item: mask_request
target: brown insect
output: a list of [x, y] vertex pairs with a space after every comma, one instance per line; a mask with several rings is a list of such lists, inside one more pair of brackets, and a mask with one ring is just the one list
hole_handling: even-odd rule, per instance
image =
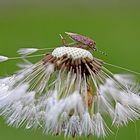
[[75, 33], [68, 32], [64, 32], [74, 41], [72, 44], [67, 44], [65, 39], [60, 33], [60, 36], [62, 40], [63, 45], [68, 47], [72, 45], [76, 45], [76, 47], [81, 48], [88, 50], [92, 50], [97, 51], [105, 55], [107, 54], [101, 51], [96, 48], [96, 42], [92, 39], [88, 37]]
[[69, 32], [65, 32], [69, 37], [79, 45], [81, 45], [81, 47], [85, 47], [83, 48], [90, 49], [88, 48], [95, 50], [96, 50], [96, 45], [95, 41], [88, 37], [78, 34]]

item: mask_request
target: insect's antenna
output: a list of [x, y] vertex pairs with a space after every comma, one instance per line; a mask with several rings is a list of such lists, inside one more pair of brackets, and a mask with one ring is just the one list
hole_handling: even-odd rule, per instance
[[104, 52], [96, 48], [95, 51], [96, 51], [106, 56], [108, 55]]
[[31, 58], [35, 57], [44, 56], [46, 54], [40, 54], [36, 55], [32, 55], [28, 56], [24, 57], [26, 56], [17, 57], [13, 57], [1, 56], [0, 54], [0, 62], [3, 62], [9, 60], [14, 60], [18, 59]]
[[140, 72], [137, 72], [123, 67], [115, 65], [105, 62], [104, 63], [104, 64], [117, 68], [130, 72], [135, 74], [140, 75]]

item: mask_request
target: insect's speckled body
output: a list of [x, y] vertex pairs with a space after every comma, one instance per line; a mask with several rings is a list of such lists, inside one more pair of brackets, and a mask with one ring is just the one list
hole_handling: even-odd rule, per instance
[[79, 48], [80, 47], [86, 49], [91, 49], [96, 50], [96, 42], [90, 38], [76, 33], [66, 32], [65, 32], [68, 36], [76, 42]]

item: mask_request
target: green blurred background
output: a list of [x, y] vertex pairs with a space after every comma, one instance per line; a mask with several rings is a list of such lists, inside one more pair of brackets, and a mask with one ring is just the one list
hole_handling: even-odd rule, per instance
[[[95, 56], [104, 60], [105, 61], [131, 69], [136, 71], [140, 71], [140, 4], [140, 0], [72, 0], [27, 0], [0, 0], [0, 54], [4, 54], [10, 56], [17, 56], [16, 52], [19, 48], [28, 47], [36, 47], [40, 48], [49, 47], [55, 47], [61, 45], [59, 34], [64, 34], [65, 31], [75, 32], [86, 35], [94, 39], [97, 43], [97, 47], [106, 52], [107, 52], [108, 56], [104, 56], [96, 52], [94, 54]], [[58, 137], [46, 136], [44, 133], [43, 135], [41, 130], [26, 130], [23, 128], [18, 129], [7, 126], [2, 118], [0, 118], [0, 140], [4, 139], [5, 140], [31, 140], [35, 140], [42, 139], [40, 140], [53, 139], [63, 139], [63, 137]], [[116, 134], [116, 130], [110, 136], [105, 139], [107, 140], [115, 140], [115, 136], [117, 135], [117, 140], [127, 139], [128, 140], [140, 140], [140, 121], [136, 121], [135, 123], [129, 123], [128, 127], [123, 127], [119, 129], [118, 134]], [[17, 61], [8, 61], [0, 64], [0, 76], [4, 76], [8, 75], [12, 73], [18, 69], [16, 66]], [[119, 72], [123, 73], [124, 71], [114, 68], [108, 67], [112, 72], [117, 73]], [[35, 61], [41, 58], [36, 58], [32, 60]], [[139, 81], [140, 76], [137, 76]], [[83, 137], [82, 139], [87, 139]], [[97, 139], [93, 137], [94, 140]]]

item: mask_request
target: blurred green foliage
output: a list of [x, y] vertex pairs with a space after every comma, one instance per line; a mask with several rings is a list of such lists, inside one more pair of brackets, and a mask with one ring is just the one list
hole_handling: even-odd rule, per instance
[[[105, 1], [104, 0], [96, 1], [89, 0], [71, 1], [63, 0], [55, 1], [57, 0], [49, 1], [26, 1], [11, 1], [7, 0], [5, 1], [0, 1], [0, 54], [4, 54], [10, 56], [17, 56], [16, 52], [19, 48], [28, 47], [37, 47], [39, 48], [60, 46], [61, 44], [59, 33], [64, 34], [65, 30], [66, 31], [76, 32], [90, 37], [97, 41], [97, 47], [106, 52], [107, 52], [108, 56], [104, 56], [96, 52], [94, 54], [95, 56], [113, 64], [119, 65], [136, 71], [140, 71], [140, 54], [140, 2], [137, 0], [119, 1], [121, 0], [113, 1], [109, 0]], [[9, 140], [16, 140], [21, 139], [31, 140], [31, 139], [35, 140], [42, 139], [40, 140], [51, 139], [63, 139], [63, 137], [58, 137], [46, 136], [44, 133], [43, 135], [41, 130], [26, 130], [23, 128], [18, 129], [10, 127], [6, 125], [4, 120], [1, 117], [0, 124], [0, 139]], [[130, 140], [140, 139], [140, 120], [135, 123], [131, 123], [126, 127], [121, 127], [116, 135], [116, 129], [113, 134], [106, 138], [108, 140], [115, 140], [115, 136], [117, 135], [117, 140], [125, 139]], [[16, 64], [20, 60], [14, 61], [5, 62], [0, 64], [0, 76], [5, 76], [10, 74], [17, 70]], [[112, 72], [116, 73], [121, 72], [123, 73], [124, 71], [114, 68], [108, 67]], [[35, 58], [34, 62], [42, 58]], [[86, 139], [84, 137], [79, 139]], [[140, 77], [138, 75], [138, 80]]]

